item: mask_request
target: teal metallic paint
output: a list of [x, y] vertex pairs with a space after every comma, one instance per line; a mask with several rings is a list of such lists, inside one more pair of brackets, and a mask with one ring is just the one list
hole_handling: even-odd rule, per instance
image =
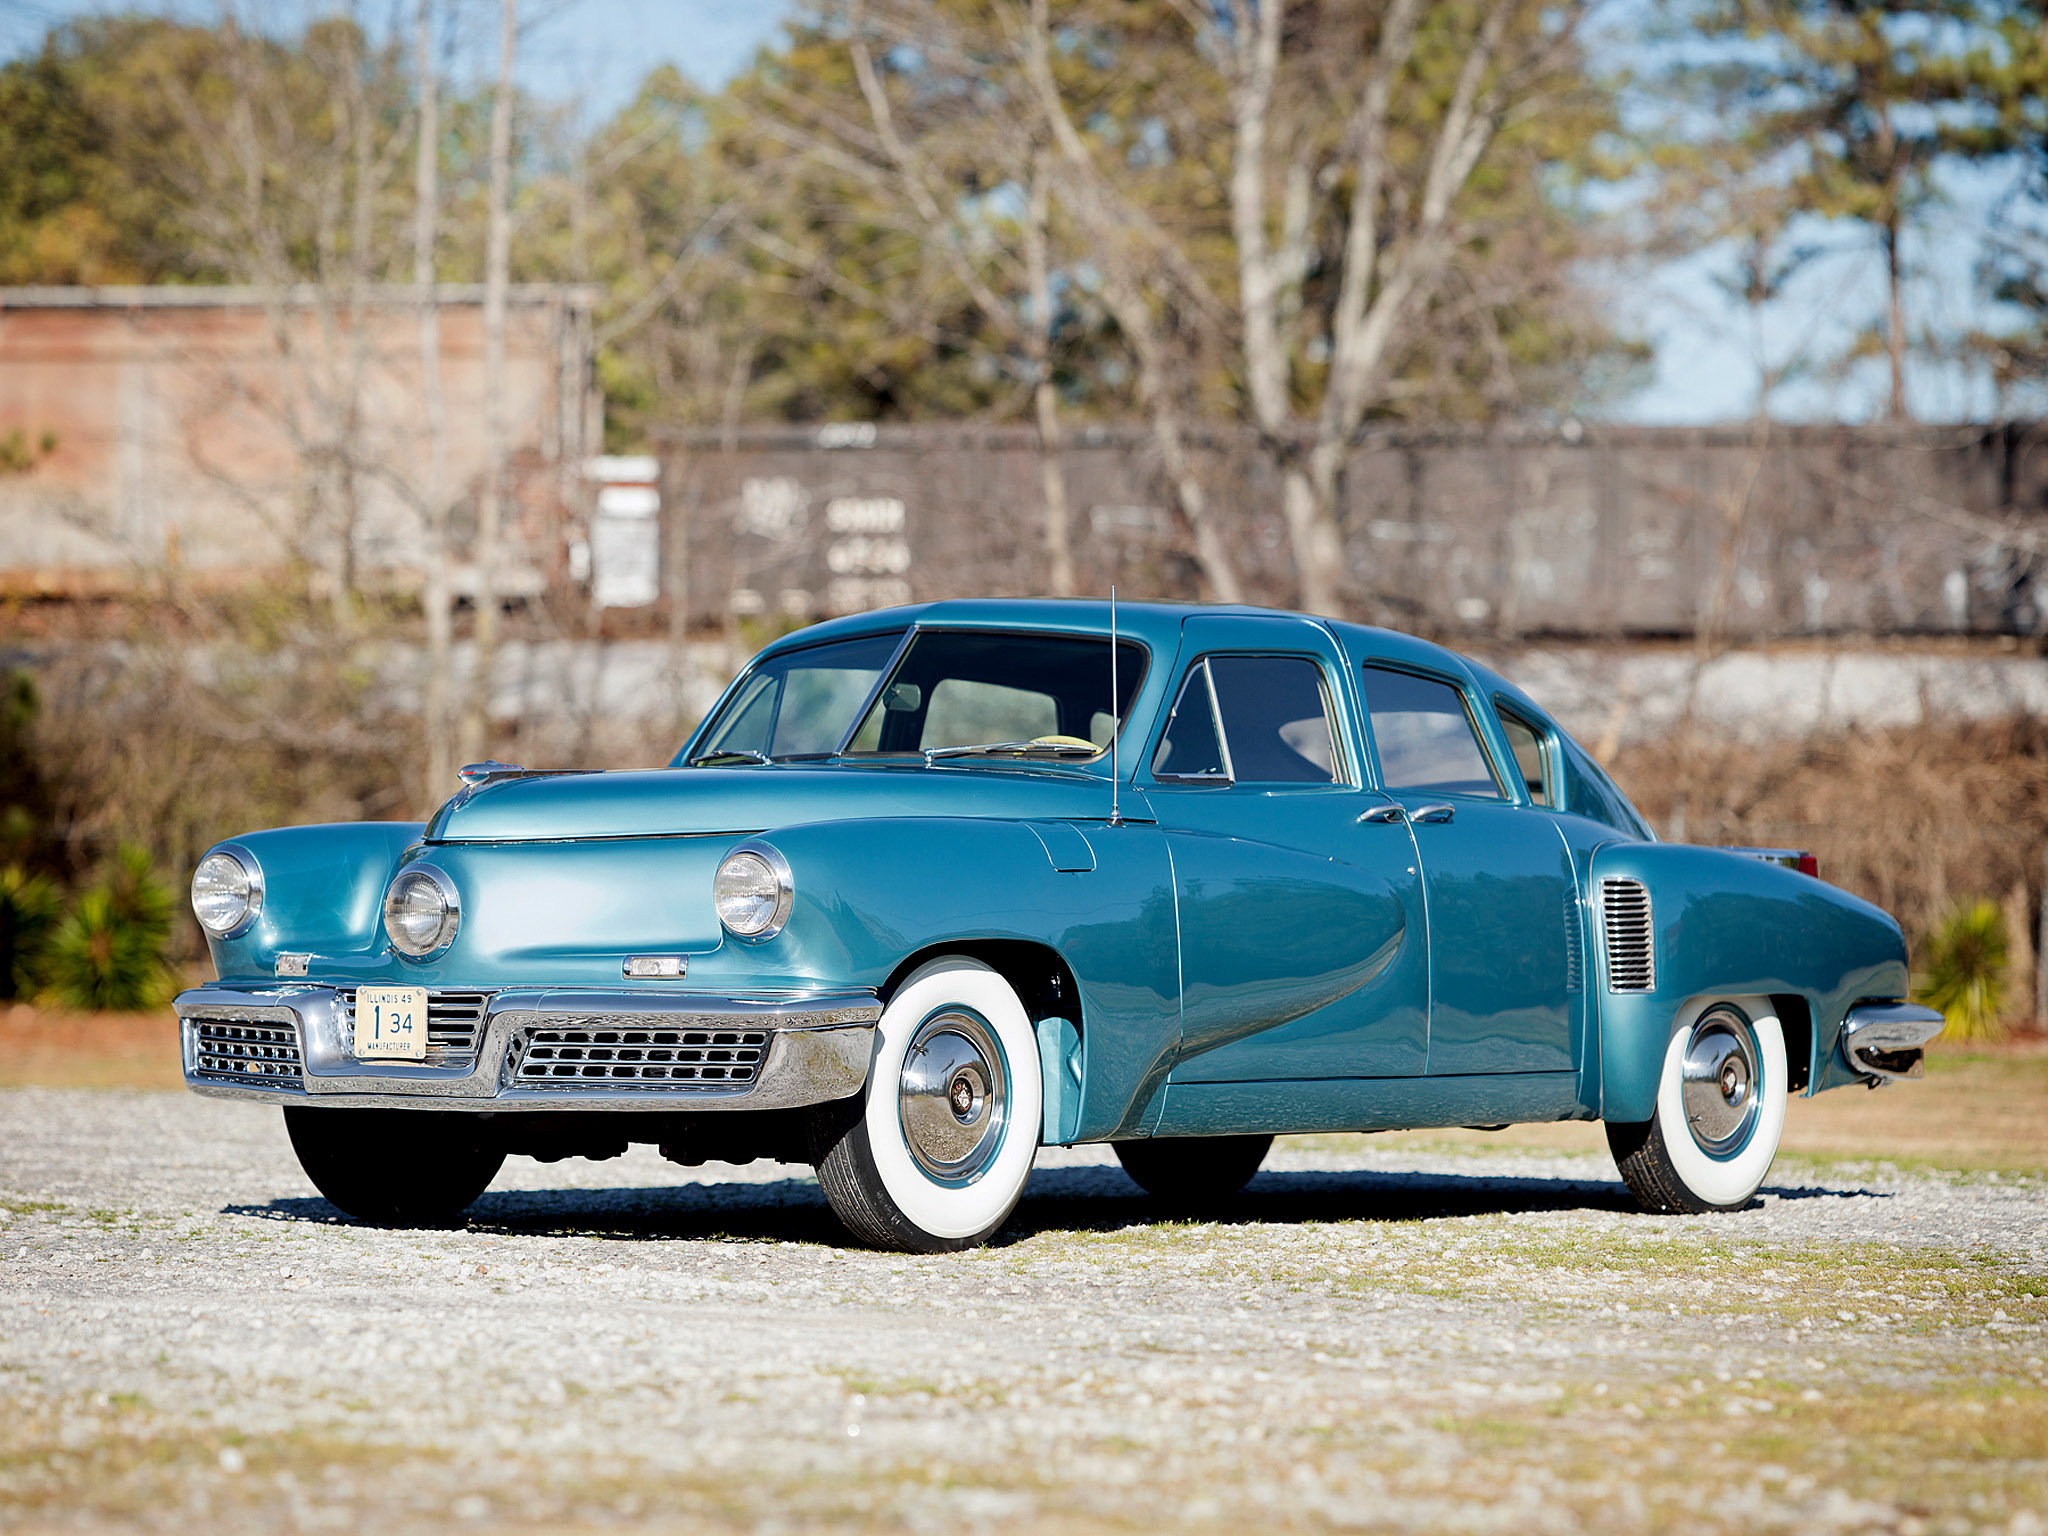
[[1602, 1118], [1622, 1122], [1646, 1122], [1654, 1111], [1657, 1076], [1679, 1007], [1703, 995], [1797, 995], [1806, 999], [1813, 1025], [1814, 1089], [1834, 1085], [1820, 1069], [1837, 1048], [1841, 1020], [1859, 999], [1902, 999], [1907, 989], [1906, 949], [1898, 925], [1883, 911], [1823, 882], [1780, 866], [1709, 848], [1680, 845], [1617, 842], [1603, 847], [1593, 859], [1593, 878], [1626, 877], [1641, 880], [1651, 893], [1655, 928], [1656, 990], [1646, 993], [1603, 993], [1601, 1000]]
[[1418, 824], [1412, 830], [1427, 885], [1431, 982], [1427, 1068], [1430, 1074], [1570, 1071], [1574, 1066], [1571, 1031], [1571, 928], [1579, 921], [1579, 894], [1568, 850], [1544, 812], [1461, 796], [1422, 796], [1403, 792], [1393, 798], [1412, 809], [1428, 802], [1453, 805], [1451, 821]]
[[1418, 1075], [1426, 1068], [1429, 999], [1427, 926], [1412, 840], [1402, 825], [1360, 824], [1358, 817], [1386, 798], [1362, 788], [1363, 743], [1344, 657], [1328, 627], [1316, 620], [1268, 615], [1188, 618], [1165, 696], [1178, 697], [1183, 677], [1205, 656], [1247, 654], [1303, 657], [1318, 665], [1327, 691], [1339, 783], [1196, 785], [1155, 778], [1149, 770], [1166, 727], [1165, 709], [1145, 737], [1138, 772], [1172, 853], [1181, 929], [1183, 1032], [1175, 1082]]
[[927, 768], [919, 758], [822, 766], [782, 765], [659, 770], [498, 780], [437, 814], [427, 830], [430, 842], [493, 843], [677, 836], [698, 833], [758, 832], [787, 824], [839, 819], [945, 816], [1106, 820], [1111, 810], [1107, 763], [1007, 765], [946, 759]]
[[368, 822], [309, 825], [256, 832], [232, 840], [254, 856], [261, 868], [266, 893], [256, 923], [232, 941], [208, 938], [216, 975], [226, 980], [271, 980], [277, 953], [287, 951], [363, 958], [387, 946], [380, 921], [383, 890], [406, 848], [420, 841], [420, 823]]
[[1174, 1081], [1240, 1081], [1276, 1078], [1402, 1076], [1424, 1072], [1428, 1041], [1428, 948], [1420, 884], [1405, 828], [1359, 824], [1359, 813], [1384, 798], [1344, 787], [1177, 789], [1162, 786], [1148, 792], [1172, 853], [1182, 943], [1183, 1043]]
[[[490, 988], [587, 984], [619, 989], [627, 954], [686, 954], [689, 988], [733, 996], [886, 986], [914, 960], [975, 943], [1039, 945], [1075, 977], [1080, 997], [1039, 1028], [1047, 1090], [1044, 1136], [1054, 1140], [1647, 1116], [1674, 1014], [1698, 994], [1796, 994], [1810, 1005], [1814, 1089], [1854, 1080], [1836, 1046], [1841, 1016], [1854, 1001], [1905, 995], [1904, 944], [1886, 915], [1806, 876], [1729, 854], [1638, 840], [1631, 830], [1529, 805], [1487, 702], [1506, 696], [1534, 723], [1555, 730], [1539, 708], [1488, 672], [1428, 643], [1383, 631], [1247, 611], [1138, 605], [1121, 610], [1119, 627], [1152, 657], [1124, 734], [1122, 824], [1109, 824], [1109, 763], [881, 762], [687, 769], [501, 780], [459, 797], [430, 822], [423, 851], [462, 891], [463, 926], [447, 952], [424, 964], [393, 956], [380, 928], [381, 893], [423, 829], [399, 822], [281, 829], [235, 839], [263, 865], [266, 906], [247, 935], [211, 946], [224, 982], [269, 982], [280, 951], [311, 952], [315, 981]], [[1311, 654], [1325, 661], [1348, 782], [1331, 787], [1175, 789], [1151, 780], [1148, 757], [1187, 662], [1209, 650]], [[1468, 687], [1511, 802], [1459, 810], [1462, 850], [1436, 826], [1358, 824], [1357, 813], [1381, 803], [1355, 672], [1367, 659], [1435, 671]], [[790, 863], [797, 893], [787, 926], [771, 940], [742, 944], [723, 934], [710, 903], [711, 874], [726, 851], [749, 834], [770, 841]], [[1606, 994], [1589, 894], [1608, 873], [1644, 880], [1657, 914], [1658, 991]], [[947, 604], [833, 622], [770, 648], [920, 624], [1108, 633], [1103, 604]], [[1516, 845], [1511, 869], [1484, 854], [1488, 844]], [[1423, 875], [1442, 875], [1425, 911]]]
[[1574, 1073], [1523, 1073], [1389, 1079], [1169, 1084], [1156, 1135], [1298, 1134], [1511, 1124], [1587, 1118], [1578, 1103]]

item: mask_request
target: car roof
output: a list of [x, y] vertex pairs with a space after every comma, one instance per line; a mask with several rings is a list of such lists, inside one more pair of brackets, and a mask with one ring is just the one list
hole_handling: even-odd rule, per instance
[[[1110, 628], [1110, 602], [1097, 598], [992, 598], [948, 600], [876, 610], [822, 622], [778, 639], [763, 650], [763, 655], [827, 640], [896, 631], [911, 625], [1060, 630], [1108, 635]], [[1120, 601], [1116, 606], [1117, 632], [1168, 654], [1178, 645], [1181, 625], [1189, 619], [1233, 616], [1290, 619], [1317, 625], [1336, 637], [1392, 659], [1472, 677], [1478, 669], [1468, 658], [1445, 647], [1402, 632], [1259, 606]], [[1488, 673], [1487, 680], [1520, 701], [1519, 691]]]

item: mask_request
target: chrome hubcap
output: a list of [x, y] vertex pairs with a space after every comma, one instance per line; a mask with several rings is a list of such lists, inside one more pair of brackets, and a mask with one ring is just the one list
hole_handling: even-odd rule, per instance
[[1744, 1019], [1732, 1009], [1713, 1009], [1694, 1024], [1683, 1058], [1682, 1100], [1691, 1135], [1704, 1152], [1718, 1156], [1734, 1152], [1744, 1143], [1760, 1112], [1760, 1084], [1753, 1037]]
[[983, 1172], [1000, 1148], [1007, 1109], [1007, 1093], [1001, 1053], [988, 1027], [969, 1013], [948, 1011], [932, 1017], [920, 1027], [905, 1054], [899, 1081], [899, 1118], [906, 1144], [917, 1164], [936, 1181], [951, 1184], [969, 1183]]

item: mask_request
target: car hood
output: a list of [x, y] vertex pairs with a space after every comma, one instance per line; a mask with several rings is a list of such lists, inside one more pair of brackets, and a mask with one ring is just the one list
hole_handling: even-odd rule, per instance
[[[532, 776], [492, 781], [446, 803], [425, 832], [429, 842], [517, 842], [769, 831], [782, 826], [844, 819], [933, 816], [1104, 821], [1110, 814], [1110, 783], [1092, 773], [957, 764], [803, 767], [775, 765]], [[1147, 820], [1140, 797], [1126, 788], [1121, 801], [1125, 818]]]

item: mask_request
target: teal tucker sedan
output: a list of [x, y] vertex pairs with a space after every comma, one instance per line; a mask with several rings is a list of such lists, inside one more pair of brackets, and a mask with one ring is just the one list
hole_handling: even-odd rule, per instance
[[607, 1158], [643, 1142], [683, 1165], [764, 1158], [813, 1164], [832, 1209], [862, 1242], [915, 1252], [970, 1248], [998, 1231], [1018, 1200], [1040, 1147], [1107, 1142], [1138, 1185], [1183, 1210], [1241, 1189], [1279, 1134], [1600, 1119], [1626, 1184], [1650, 1211], [1695, 1212], [1742, 1207], [1767, 1176], [1791, 1094], [1917, 1076], [1940, 1016], [1907, 1002], [1906, 947], [1890, 916], [1824, 881], [1800, 852], [1662, 843], [1590, 756], [1523, 692], [1473, 660], [1400, 633], [1253, 608], [966, 600], [863, 614], [789, 634], [754, 658], [666, 768], [597, 774], [475, 764], [428, 822], [299, 826], [223, 841], [198, 864], [191, 890], [219, 980], [178, 997], [185, 1081], [199, 1094], [279, 1105], [304, 1170], [330, 1202], [366, 1223], [443, 1223], [479, 1197], [508, 1155]]

